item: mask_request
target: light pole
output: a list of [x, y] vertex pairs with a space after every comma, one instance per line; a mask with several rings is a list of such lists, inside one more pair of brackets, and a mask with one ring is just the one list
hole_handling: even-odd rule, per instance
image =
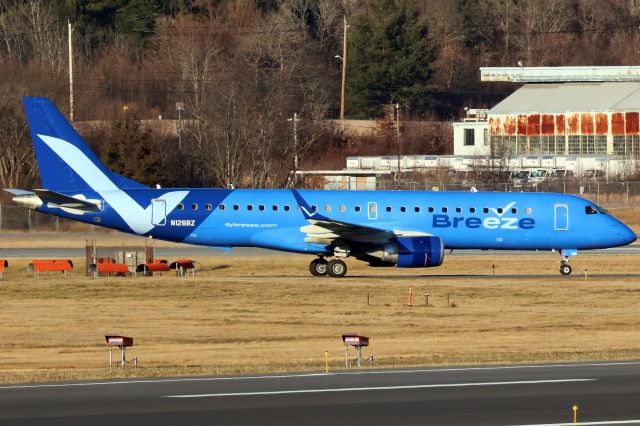
[[344, 27], [343, 42], [343, 52], [342, 56], [336, 54], [335, 57], [342, 60], [342, 70], [341, 93], [341, 97], [340, 118], [342, 125], [342, 130], [344, 133], [344, 118], [346, 81], [346, 70], [347, 48], [347, 30], [348, 26], [347, 23], [346, 16], [343, 16]]
[[176, 110], [178, 113], [178, 124], [177, 128], [178, 132], [178, 144], [179, 152], [181, 149], [181, 130], [182, 126], [181, 121], [181, 113], [184, 109], [184, 103], [182, 102], [176, 102]]
[[395, 106], [396, 110], [396, 137], [397, 159], [396, 182], [396, 190], [399, 186], [400, 175], [401, 163], [401, 158], [400, 135], [400, 119], [399, 121], [400, 113], [400, 104], [397, 102]]

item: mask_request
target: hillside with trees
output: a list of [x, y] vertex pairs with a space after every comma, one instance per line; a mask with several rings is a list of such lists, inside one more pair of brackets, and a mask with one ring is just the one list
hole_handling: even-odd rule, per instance
[[[393, 136], [383, 132], [377, 137], [347, 137], [325, 123], [339, 116], [342, 65], [343, 17], [349, 22], [345, 118], [383, 119], [391, 104], [401, 104], [406, 119], [448, 121], [459, 117], [463, 106], [490, 107], [518, 87], [479, 82], [479, 66], [514, 66], [519, 60], [527, 66], [594, 65], [629, 65], [639, 63], [640, 0], [311, 0], [1, 0], [0, 5], [0, 126], [1, 131], [0, 176], [2, 187], [29, 187], [37, 184], [37, 174], [20, 100], [23, 95], [51, 97], [65, 113], [69, 112], [67, 21], [73, 25], [74, 69], [74, 121], [109, 167], [149, 184], [188, 186], [283, 187], [291, 184], [291, 171], [297, 168], [342, 168], [345, 155], [396, 154]], [[405, 154], [446, 153], [449, 146], [440, 133], [432, 132], [406, 138], [402, 145]], [[292, 143], [295, 123], [298, 144]], [[153, 121], [170, 123], [158, 126], [148, 124]]]

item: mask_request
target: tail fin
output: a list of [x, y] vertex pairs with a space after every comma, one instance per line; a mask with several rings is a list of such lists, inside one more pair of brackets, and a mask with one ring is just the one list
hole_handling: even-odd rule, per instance
[[90, 149], [72, 126], [48, 98], [24, 97], [23, 100], [43, 187], [53, 191], [89, 191], [130, 188], [146, 188], [146, 186], [110, 171], [106, 167]]

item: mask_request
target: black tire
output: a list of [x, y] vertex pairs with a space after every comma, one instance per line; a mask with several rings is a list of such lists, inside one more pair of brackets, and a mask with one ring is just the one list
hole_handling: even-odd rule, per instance
[[343, 277], [346, 275], [347, 269], [345, 262], [339, 259], [333, 259], [328, 263], [327, 268], [328, 275], [332, 277]]
[[312, 261], [309, 266], [309, 270], [313, 276], [322, 276], [327, 275], [327, 268], [328, 262], [324, 259], [319, 258]]
[[572, 271], [572, 269], [570, 265], [566, 264], [561, 264], [560, 269], [560, 273], [563, 275], [570, 275]]

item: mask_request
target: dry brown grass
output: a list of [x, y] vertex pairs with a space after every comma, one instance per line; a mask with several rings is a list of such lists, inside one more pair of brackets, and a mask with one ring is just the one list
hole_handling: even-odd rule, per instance
[[[426, 270], [374, 269], [356, 261], [349, 262], [349, 277], [344, 279], [314, 278], [307, 273], [309, 257], [292, 255], [256, 257], [218, 257], [200, 260], [205, 268], [195, 279], [166, 276], [150, 278], [85, 278], [77, 271], [68, 278], [44, 276], [36, 280], [25, 272], [26, 260], [14, 261], [0, 284], [0, 382], [15, 382], [123, 377], [254, 373], [303, 370], [323, 370], [324, 352], [329, 350], [331, 369], [342, 368], [344, 356], [340, 333], [355, 332], [371, 336], [371, 345], [364, 353], [375, 354], [378, 367], [457, 364], [539, 362], [574, 360], [639, 358], [640, 326], [640, 276], [635, 255], [582, 254], [572, 262], [575, 276], [562, 278], [557, 271], [558, 256], [550, 253], [518, 256], [446, 256], [444, 267]], [[108, 369], [104, 332], [117, 331], [136, 338], [129, 355], [140, 358], [141, 369]], [[407, 307], [407, 287], [413, 288], [414, 307]], [[430, 308], [424, 307], [424, 291], [430, 292]], [[448, 292], [456, 307], [446, 306]], [[583, 269], [588, 268], [589, 278], [585, 282]], [[371, 305], [367, 306], [367, 292], [371, 297]]]

